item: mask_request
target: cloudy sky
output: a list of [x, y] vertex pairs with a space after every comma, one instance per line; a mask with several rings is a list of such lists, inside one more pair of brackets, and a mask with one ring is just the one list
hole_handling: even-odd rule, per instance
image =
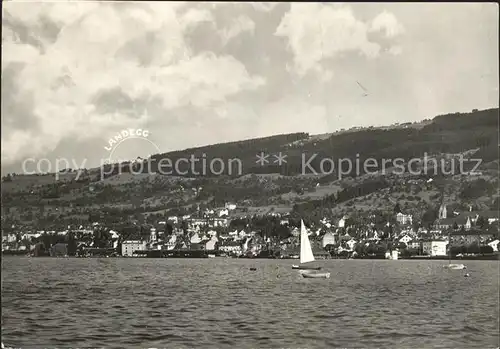
[[4, 2], [2, 32], [2, 171], [20, 171], [20, 163], [27, 158], [68, 158], [80, 165], [85, 158], [87, 167], [99, 165], [99, 160], [110, 157], [109, 139], [125, 128], [149, 130], [147, 142], [139, 137], [120, 144], [113, 157], [131, 158], [208, 144], [293, 132], [325, 133], [354, 126], [379, 125], [426, 119], [441, 113], [498, 107], [498, 5], [492, 4], [376, 3], [372, 4], [256, 3], [104, 3], [77, 1], [36, 3]]

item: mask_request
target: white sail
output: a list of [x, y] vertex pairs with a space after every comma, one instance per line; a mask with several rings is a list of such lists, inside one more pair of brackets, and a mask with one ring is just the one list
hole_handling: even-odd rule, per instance
[[313, 254], [312, 250], [306, 229], [305, 228], [303, 221], [301, 219], [301, 231], [300, 252], [300, 263], [306, 263], [311, 262], [315, 260]]

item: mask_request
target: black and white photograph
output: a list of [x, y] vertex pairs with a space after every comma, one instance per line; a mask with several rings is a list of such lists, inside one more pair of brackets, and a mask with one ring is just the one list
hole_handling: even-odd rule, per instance
[[379, 348], [424, 349], [498, 349], [500, 345], [500, 223], [499, 4], [484, 2], [267, 2], [31, 0], [2, 1], [1, 102], [1, 349], [109, 348], [114, 349], [338, 349]]

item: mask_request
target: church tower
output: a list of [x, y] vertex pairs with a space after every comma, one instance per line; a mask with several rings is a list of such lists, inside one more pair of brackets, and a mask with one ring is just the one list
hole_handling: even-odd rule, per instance
[[438, 219], [446, 219], [447, 217], [447, 209], [445, 204], [443, 202], [439, 208]]

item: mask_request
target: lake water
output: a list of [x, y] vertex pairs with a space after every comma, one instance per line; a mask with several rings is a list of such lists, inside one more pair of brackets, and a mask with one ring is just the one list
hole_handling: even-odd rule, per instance
[[297, 261], [287, 260], [202, 259], [69, 259], [5, 257], [2, 261], [2, 341], [8, 347], [37, 348], [71, 347], [144, 348], [379, 348], [384, 347], [407, 348], [495, 348], [499, 346], [499, 265], [498, 261], [466, 261], [470, 277], [464, 277], [463, 271], [450, 271], [442, 267], [447, 261], [330, 260], [316, 262], [332, 274], [330, 279], [304, 279], [290, 266]]

